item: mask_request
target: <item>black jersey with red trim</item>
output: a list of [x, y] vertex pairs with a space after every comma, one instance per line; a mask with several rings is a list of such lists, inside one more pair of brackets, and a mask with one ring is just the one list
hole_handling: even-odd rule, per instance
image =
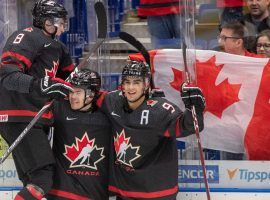
[[[65, 45], [50, 36], [46, 36], [41, 29], [34, 27], [30, 27], [15, 32], [9, 37], [3, 50], [1, 57], [1, 74], [4, 71], [5, 76], [10, 75], [16, 70], [36, 78], [42, 78], [47, 75], [51, 77], [59, 77], [65, 80], [74, 68], [74, 65]], [[8, 90], [1, 85], [0, 88], [0, 114], [2, 121], [17, 122], [26, 122], [30, 121], [49, 99], [36, 97], [32, 94], [25, 94], [14, 91]], [[43, 119], [50, 119], [52, 115], [49, 113], [43, 115]], [[2, 76], [1, 79], [6, 78]]]
[[101, 105], [101, 110], [108, 115], [112, 123], [114, 146], [114, 155], [110, 161], [111, 167], [111, 176], [109, 186], [109, 190], [119, 195], [125, 199], [175, 199], [178, 191], [178, 158], [176, 142], [176, 137], [180, 136], [182, 129], [181, 125], [186, 126], [183, 119], [185, 114], [176, 106], [172, 103], [161, 97], [155, 97], [144, 101], [139, 107], [132, 111], [125, 107], [125, 100], [120, 91], [116, 91], [108, 94]]
[[57, 199], [87, 199], [104, 200], [108, 199], [109, 156], [109, 150], [111, 142], [111, 127], [107, 116], [98, 110], [91, 113], [76, 111], [71, 109], [68, 101], [62, 102], [63, 101], [54, 103], [53, 107], [54, 123], [54, 132], [53, 151], [56, 158], [56, 169], [54, 177], [53, 189], [49, 193]]

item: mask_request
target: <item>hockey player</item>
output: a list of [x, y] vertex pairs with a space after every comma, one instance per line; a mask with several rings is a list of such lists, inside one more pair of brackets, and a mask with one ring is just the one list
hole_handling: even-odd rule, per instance
[[[65, 46], [56, 39], [64, 32], [66, 26], [67, 12], [63, 6], [51, 0], [40, 0], [35, 3], [32, 11], [33, 17], [33, 26], [14, 32], [8, 39], [6, 43], [1, 57], [0, 80], [0, 117], [1, 115], [0, 130], [1, 134], [10, 146], [41, 108], [49, 101], [53, 99], [63, 99], [72, 89], [68, 83], [62, 80], [66, 78], [74, 68], [72, 61]], [[51, 111], [43, 115], [41, 120], [38, 121], [21, 142], [13, 151], [13, 156], [18, 175], [24, 186], [15, 198], [16, 200], [27, 199], [25, 200], [40, 199], [49, 191], [52, 185], [52, 181], [54, 158], [47, 137], [47, 125], [51, 118]]]
[[96, 105], [100, 96], [99, 90], [101, 85], [99, 74], [89, 69], [83, 69], [75, 73], [70, 81], [74, 89], [69, 95], [69, 101], [64, 101], [54, 102], [53, 106], [54, 124], [54, 135], [53, 150], [56, 161], [56, 167], [54, 177], [53, 189], [49, 193], [47, 199], [50, 200], [78, 199], [82, 200], [87, 199], [104, 200], [108, 199], [109, 154], [109, 150], [111, 139], [111, 128], [109, 120], [103, 113], [98, 110]]
[[178, 157], [176, 143], [176, 137], [184, 137], [189, 135], [195, 133], [193, 125], [192, 115], [190, 111], [191, 105], [195, 105], [197, 114], [200, 131], [203, 129], [203, 112], [205, 107], [203, 94], [199, 88], [194, 87], [190, 88], [186, 86], [182, 96], [187, 109], [183, 112], [176, 106], [164, 98], [158, 97], [152, 97], [149, 92], [150, 88], [149, 84], [150, 76], [150, 71], [148, 66], [142, 62], [132, 61], [123, 68], [122, 75], [122, 91], [118, 91], [110, 93], [106, 96], [101, 108], [108, 114], [112, 124], [114, 144], [114, 155], [111, 161], [109, 190], [117, 195], [119, 199], [148, 199], [171, 200], [175, 199], [178, 191]]

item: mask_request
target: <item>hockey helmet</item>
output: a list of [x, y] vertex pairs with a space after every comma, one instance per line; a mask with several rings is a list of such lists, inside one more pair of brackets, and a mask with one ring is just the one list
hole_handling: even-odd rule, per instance
[[147, 78], [149, 79], [151, 75], [149, 68], [149, 66], [143, 62], [136, 61], [132, 61], [125, 65], [122, 71], [122, 80], [125, 80], [125, 78], [130, 76], [137, 77]]
[[86, 92], [86, 97], [93, 96], [97, 96], [101, 87], [101, 79], [100, 75], [96, 72], [92, 70], [88, 69], [81, 69], [74, 73], [72, 78], [71, 78], [70, 82], [73, 86], [84, 89]]
[[[67, 22], [67, 15], [68, 13], [64, 7], [64, 6], [52, 0], [38, 0], [35, 4], [32, 10], [33, 20], [33, 24], [34, 26], [39, 28], [43, 28], [44, 24], [47, 19], [53, 20], [61, 18], [64, 19], [65, 22]], [[68, 27], [66, 24], [66, 28]]]

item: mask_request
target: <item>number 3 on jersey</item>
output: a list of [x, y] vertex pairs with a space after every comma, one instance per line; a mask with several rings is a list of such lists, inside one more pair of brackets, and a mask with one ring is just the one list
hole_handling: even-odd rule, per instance
[[21, 33], [19, 34], [18, 34], [13, 42], [15, 44], [19, 44], [23, 38], [25, 36], [23, 35], [25, 34]]

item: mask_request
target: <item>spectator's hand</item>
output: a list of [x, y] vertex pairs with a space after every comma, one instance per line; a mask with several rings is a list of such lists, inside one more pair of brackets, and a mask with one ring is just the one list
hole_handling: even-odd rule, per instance
[[50, 98], [51, 99], [61, 99], [66, 98], [70, 91], [73, 91], [71, 84], [59, 78], [52, 78], [48, 76], [45, 76], [44, 78], [36, 80], [33, 81], [33, 89], [37, 92], [42, 96], [46, 96]]
[[190, 84], [184, 83], [183, 83], [181, 87], [181, 92], [180, 90], [182, 100], [185, 105], [185, 108], [189, 110], [191, 110], [191, 106], [194, 105], [196, 110], [196, 112], [203, 112], [205, 108], [205, 99], [203, 94], [200, 88]]

